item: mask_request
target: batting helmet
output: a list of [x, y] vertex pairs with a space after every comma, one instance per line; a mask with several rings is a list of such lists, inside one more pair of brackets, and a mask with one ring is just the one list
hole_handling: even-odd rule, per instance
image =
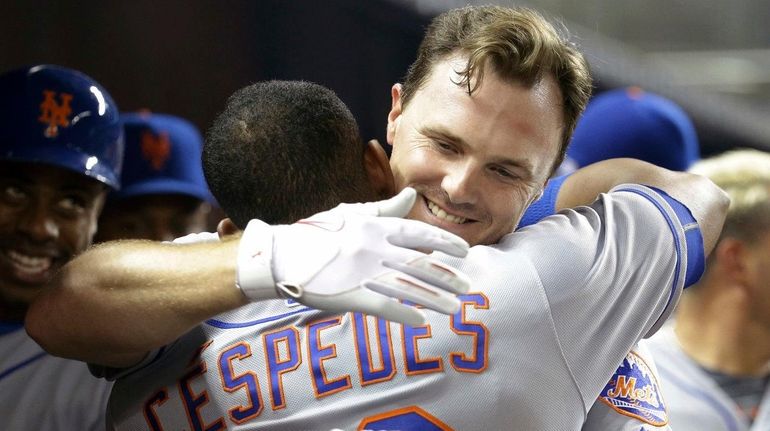
[[86, 175], [117, 189], [120, 184], [120, 173], [123, 157], [123, 130], [119, 121], [118, 108], [107, 91], [98, 83], [81, 72], [55, 65], [38, 65], [17, 69], [0, 75], [0, 160], [41, 163], [62, 167]]
[[208, 202], [211, 198], [202, 170], [201, 155], [203, 140], [197, 128], [185, 119], [171, 115], [145, 112], [121, 114], [121, 120], [124, 126], [126, 146], [122, 185], [121, 190], [111, 194], [110, 198], [116, 200], [140, 195], [161, 194], [179, 194], [186, 195]]
[[644, 91], [636, 86], [606, 92], [598, 95], [591, 100], [576, 127], [567, 155], [579, 167], [610, 158], [627, 157], [639, 159], [671, 170], [684, 171], [693, 163], [699, 159], [699, 145], [694, 125], [687, 114], [674, 102], [661, 96]]

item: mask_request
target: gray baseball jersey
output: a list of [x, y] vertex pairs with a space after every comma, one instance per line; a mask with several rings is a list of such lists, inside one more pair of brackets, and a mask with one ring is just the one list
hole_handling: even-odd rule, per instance
[[729, 431], [770, 430], [770, 388], [766, 391], [753, 424], [749, 427], [749, 420], [733, 401], [706, 372], [701, 369], [682, 349], [673, 330], [673, 325], [667, 325], [653, 337], [643, 342], [654, 355], [661, 379], [663, 396], [667, 401], [671, 426], [678, 431]]
[[473, 247], [466, 259], [444, 258], [470, 276], [474, 291], [462, 296], [463, 309], [452, 317], [428, 312], [428, 325], [409, 327], [355, 313], [335, 315], [281, 300], [254, 303], [211, 319], [135, 367], [119, 374], [109, 402], [108, 422], [118, 430], [224, 429], [307, 430], [425, 430], [524, 429], [561, 431], [581, 428], [588, 410], [635, 342], [658, 327], [674, 306], [688, 273], [688, 238], [679, 217], [662, 195], [643, 186], [626, 185], [600, 197], [594, 204], [555, 215], [506, 237], [493, 247]]
[[85, 363], [55, 357], [48, 354], [27, 335], [21, 323], [10, 324], [5, 322], [0, 328], [0, 398], [0, 430], [41, 430], [46, 431], [105, 430], [105, 411], [111, 383], [92, 376]]

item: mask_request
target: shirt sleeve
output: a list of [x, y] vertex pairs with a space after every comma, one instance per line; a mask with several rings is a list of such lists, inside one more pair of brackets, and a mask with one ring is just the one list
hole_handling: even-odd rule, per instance
[[138, 363], [130, 367], [122, 368], [116, 368], [95, 364], [88, 363], [88, 367], [91, 374], [98, 378], [103, 378], [109, 381], [114, 381], [138, 371], [152, 364], [161, 358], [166, 349], [171, 345], [169, 345], [154, 350], [147, 353], [145, 357]]
[[555, 213], [556, 201], [558, 197], [559, 191], [564, 182], [569, 175], [563, 175], [549, 180], [544, 191], [542, 196], [528, 207], [518, 225], [518, 229], [533, 224], [546, 217]]
[[[652, 335], [671, 313], [682, 291], [691, 260], [689, 256], [685, 225], [667, 199], [659, 191], [640, 185], [622, 185], [601, 196], [592, 205], [563, 211], [503, 240], [512, 242], [528, 256], [538, 275], [552, 312], [556, 332], [564, 357], [589, 405], [593, 403], [600, 390], [594, 382], [607, 380], [598, 374], [604, 369], [617, 367], [634, 344], [643, 337]], [[701, 246], [696, 255], [704, 253]], [[605, 366], [597, 366], [597, 362], [603, 362]]]

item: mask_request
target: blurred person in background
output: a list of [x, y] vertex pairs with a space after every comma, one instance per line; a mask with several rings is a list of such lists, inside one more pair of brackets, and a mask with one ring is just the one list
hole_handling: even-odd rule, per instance
[[105, 89], [91, 78], [75, 70], [51, 65], [39, 65], [17, 69], [0, 75], [0, 230], [0, 416], [3, 430], [103, 430], [105, 426], [105, 410], [111, 384], [92, 376], [84, 363], [50, 356], [25, 332], [23, 324], [30, 305], [60, 268], [91, 244], [108, 190], [119, 187], [123, 148], [123, 135], [117, 107]]
[[[565, 161], [560, 168], [560, 172], [567, 172], [605, 160], [616, 158], [636, 158], [674, 171], [684, 171], [699, 158], [699, 144], [694, 125], [685, 111], [674, 102], [662, 96], [645, 91], [638, 87], [628, 87], [607, 91], [592, 98], [577, 125]], [[653, 430], [671, 430], [667, 408], [667, 398], [661, 394], [661, 386], [665, 387], [666, 382], [661, 383], [651, 354], [643, 341], [631, 350], [589, 411], [583, 431], [621, 430], [626, 431]]]
[[634, 86], [604, 91], [591, 99], [577, 125], [564, 161], [559, 169], [559, 174], [566, 173], [599, 161], [614, 158], [635, 158], [675, 171], [685, 171], [700, 158], [699, 143], [694, 125], [688, 114], [678, 105], [669, 99]]
[[667, 402], [672, 426], [675, 430], [721, 431], [770, 430], [770, 396], [768, 392], [770, 377], [770, 154], [755, 150], [737, 150], [697, 162], [689, 171], [708, 177], [728, 193], [731, 203], [720, 239], [708, 260], [705, 273], [699, 282], [684, 293], [672, 324], [667, 326], [646, 342], [655, 359], [663, 381], [663, 395]]
[[200, 158], [202, 147], [202, 137], [196, 127], [186, 120], [172, 115], [144, 112], [121, 114], [121, 120], [125, 129], [126, 146], [122, 189], [110, 193], [99, 223], [99, 229], [96, 238], [97, 242], [121, 239], [144, 239], [160, 241], [169, 241], [181, 236], [206, 230], [208, 213], [211, 209], [209, 192], [203, 174]]

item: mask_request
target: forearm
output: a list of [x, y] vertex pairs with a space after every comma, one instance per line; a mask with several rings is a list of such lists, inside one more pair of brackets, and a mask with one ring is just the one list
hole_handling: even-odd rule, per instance
[[567, 178], [559, 192], [556, 204], [556, 210], [588, 204], [594, 200], [598, 194], [606, 192], [618, 185], [625, 183], [641, 184], [662, 190], [686, 206], [698, 223], [703, 237], [705, 251], [707, 255], [713, 248], [719, 236], [729, 202], [727, 195], [718, 187], [705, 177], [688, 173], [672, 171], [635, 159], [610, 159], [580, 169]]
[[237, 239], [218, 243], [183, 245], [154, 243], [146, 241], [124, 241], [104, 244], [91, 249], [64, 266], [50, 286], [30, 308], [27, 315], [27, 331], [47, 350], [56, 355], [116, 367], [133, 365], [149, 351], [171, 342], [196, 325], [210, 317], [246, 304], [247, 300], [235, 286]]
[[455, 314], [461, 305], [455, 294], [468, 292], [470, 282], [464, 274], [443, 265], [418, 250], [434, 250], [463, 258], [469, 246], [464, 240], [437, 227], [404, 218], [416, 200], [416, 190], [407, 188], [391, 200], [362, 204], [342, 205], [293, 225], [270, 226], [253, 219], [239, 239], [186, 245], [131, 241], [111, 243], [93, 248], [66, 265], [27, 313], [27, 331], [48, 351], [56, 355], [113, 367], [126, 367], [139, 362], [149, 351], [169, 343], [206, 319], [254, 301], [275, 299], [287, 295], [310, 307], [338, 312], [356, 311], [415, 326], [424, 322], [423, 311], [392, 299], [405, 300], [447, 314]]

